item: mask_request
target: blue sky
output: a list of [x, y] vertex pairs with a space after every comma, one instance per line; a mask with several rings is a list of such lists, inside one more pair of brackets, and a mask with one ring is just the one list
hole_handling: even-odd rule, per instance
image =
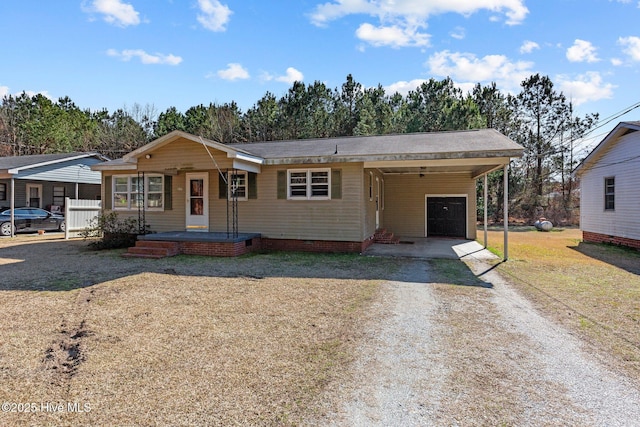
[[[640, 2], [636, 0], [304, 0], [74, 0], [54, 1], [32, 0], [3, 0], [0, 4], [4, 36], [0, 72], [0, 94], [42, 93], [54, 100], [67, 95], [80, 107], [93, 110], [127, 108], [134, 104], [151, 105], [160, 113], [172, 106], [183, 112], [193, 105], [236, 101], [244, 112], [269, 91], [278, 96], [284, 95], [294, 80], [322, 81], [332, 88], [340, 87], [349, 73], [364, 86], [384, 85], [388, 93], [398, 91], [404, 94], [426, 79], [451, 77], [462, 89], [495, 81], [503, 92], [518, 93], [520, 81], [535, 73], [550, 76], [557, 89], [572, 99], [579, 115], [598, 112], [604, 120], [640, 102], [638, 83], [640, 64]], [[619, 121], [640, 119], [640, 108], [619, 117], [593, 135], [597, 139]]]

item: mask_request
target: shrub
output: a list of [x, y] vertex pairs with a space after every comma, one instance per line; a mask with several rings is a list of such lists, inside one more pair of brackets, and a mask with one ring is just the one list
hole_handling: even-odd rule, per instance
[[[124, 248], [134, 246], [141, 228], [136, 218], [130, 217], [120, 219], [115, 211], [107, 214], [100, 214], [91, 221], [89, 227], [84, 230], [79, 234], [85, 239], [99, 239], [89, 243], [89, 246], [95, 249], [107, 249]], [[145, 234], [148, 233], [148, 226], [146, 223], [143, 227]]]

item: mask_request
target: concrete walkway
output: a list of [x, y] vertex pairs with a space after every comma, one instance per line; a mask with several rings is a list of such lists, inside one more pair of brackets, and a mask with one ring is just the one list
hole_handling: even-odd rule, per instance
[[428, 259], [459, 259], [466, 260], [470, 259], [485, 260], [494, 260], [499, 258], [486, 249], [477, 241], [462, 239], [428, 238], [400, 238], [401, 243], [397, 244], [372, 244], [364, 253], [364, 255], [371, 256], [391, 256], [415, 258]]

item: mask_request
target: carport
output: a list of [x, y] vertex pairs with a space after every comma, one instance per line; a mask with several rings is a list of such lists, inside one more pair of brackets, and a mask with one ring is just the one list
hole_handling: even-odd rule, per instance
[[[378, 192], [374, 189], [376, 228], [389, 229], [403, 241], [421, 239], [416, 241], [429, 241], [445, 237], [472, 241], [477, 238], [477, 208], [476, 191], [478, 180], [482, 179], [484, 183], [484, 200], [488, 199], [488, 173], [502, 169], [504, 190], [503, 216], [508, 219], [508, 181], [510, 158], [522, 156], [522, 147], [497, 132], [479, 132], [469, 131], [452, 133], [444, 132], [430, 138], [429, 151], [414, 155], [390, 156], [364, 162], [364, 169], [380, 175], [381, 188]], [[484, 248], [487, 246], [488, 209], [485, 203], [483, 216]], [[504, 221], [504, 259], [508, 259], [508, 221]], [[402, 252], [409, 249], [400, 247], [395, 250]]]

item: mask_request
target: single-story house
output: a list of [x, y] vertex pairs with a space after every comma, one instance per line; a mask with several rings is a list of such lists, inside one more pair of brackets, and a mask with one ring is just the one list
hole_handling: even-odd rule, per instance
[[584, 242], [611, 243], [640, 249], [640, 120], [619, 123], [590, 153], [574, 171], [574, 176], [579, 177], [581, 194], [580, 205], [580, 225]]
[[282, 141], [226, 145], [180, 131], [174, 131], [116, 160], [94, 165], [93, 169], [102, 172], [103, 209], [139, 218], [144, 214], [145, 221], [153, 232], [228, 232], [256, 233], [260, 239], [250, 246], [266, 249], [353, 252], [362, 252], [372, 241], [377, 229], [385, 229], [399, 236], [476, 238], [476, 180], [497, 169], [506, 168], [511, 158], [523, 155], [522, 147], [493, 129], [463, 131]]
[[32, 155], [5, 157], [0, 157], [0, 208], [21, 207], [35, 207], [64, 212], [65, 197], [88, 199], [98, 199], [101, 195], [101, 177], [99, 172], [93, 171], [91, 167], [108, 159], [97, 153], [77, 153]]

